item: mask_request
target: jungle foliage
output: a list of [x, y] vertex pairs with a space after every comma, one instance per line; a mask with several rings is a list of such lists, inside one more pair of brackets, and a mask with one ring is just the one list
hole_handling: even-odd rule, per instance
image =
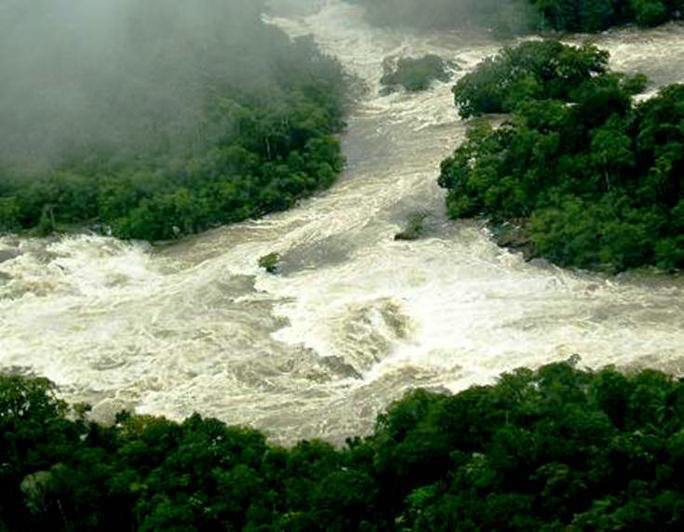
[[515, 47], [505, 47], [499, 53], [484, 60], [477, 67], [458, 81], [453, 90], [457, 107], [462, 118], [466, 118], [493, 113], [510, 113], [519, 105], [532, 98], [541, 100], [552, 99], [567, 101], [572, 93], [592, 77], [605, 74], [607, 70], [609, 54], [592, 45], [577, 47], [565, 45], [555, 40], [525, 42]]
[[[344, 163], [336, 133], [341, 131], [346, 80], [338, 63], [320, 52], [311, 39], [290, 40], [282, 31], [261, 21], [262, 2], [233, 1], [212, 3], [212, 9], [225, 10], [223, 27], [216, 28], [210, 12], [194, 11], [189, 14], [217, 33], [200, 32], [188, 22], [171, 35], [157, 31], [156, 23], [133, 28], [140, 43], [140, 61], [129, 67], [130, 77], [123, 72], [107, 73], [103, 82], [97, 76], [107, 65], [92, 64], [88, 79], [77, 90], [100, 98], [94, 108], [103, 115], [98, 128], [68, 146], [60, 146], [59, 156], [46, 167], [31, 165], [35, 154], [28, 150], [20, 164], [10, 159], [26, 145], [52, 127], [50, 141], [73, 133], [49, 121], [62, 110], [59, 106], [43, 117], [45, 129], [30, 123], [33, 129], [6, 140], [16, 142], [17, 149], [0, 162], [0, 232], [32, 228], [38, 235], [82, 225], [110, 232], [121, 238], [163, 240], [289, 208], [299, 199], [331, 185]], [[146, 13], [149, 2], [134, 8], [143, 11], [130, 22], [167, 17], [175, 22], [184, 4], [155, 1], [157, 13]], [[117, 82], [120, 94], [107, 94], [107, 82]], [[167, 80], [147, 87], [151, 75]], [[124, 47], [120, 61], [128, 60], [131, 51]], [[22, 114], [6, 109], [19, 123]], [[130, 113], [121, 125], [116, 116]], [[193, 117], [182, 116], [190, 105]], [[70, 81], [63, 80], [68, 94]]]
[[684, 267], [684, 85], [670, 85], [642, 103], [634, 103], [633, 95], [644, 88], [645, 78], [605, 71], [607, 55], [590, 46], [578, 49], [552, 42], [525, 44], [484, 62], [478, 69], [461, 80], [455, 90], [462, 115], [469, 116], [490, 112], [512, 112], [510, 119], [496, 129], [485, 123], [475, 123], [469, 130], [466, 141], [442, 165], [439, 184], [448, 190], [448, 212], [453, 218], [484, 216], [498, 224], [506, 221], [523, 222], [536, 252], [561, 265], [615, 271], [653, 264], [667, 270]]
[[533, 27], [536, 14], [534, 7], [529, 4], [527, 0], [430, 0], [419, 2], [412, 0], [346, 0], [350, 3], [362, 5], [365, 9], [367, 18], [372, 24], [380, 26], [407, 27], [423, 29], [446, 29], [457, 28], [466, 29], [491, 28], [503, 36], [522, 33]]
[[542, 367], [536, 371], [523, 369], [503, 375], [495, 385], [474, 387], [452, 396], [417, 389], [388, 408], [368, 437], [349, 439], [341, 449], [320, 441], [303, 441], [288, 449], [272, 445], [258, 432], [195, 415], [178, 424], [161, 418], [120, 413], [114, 426], [102, 426], [87, 420], [85, 406], [70, 407], [56, 397], [54, 388], [46, 379], [0, 376], [0, 530], [457, 530], [679, 530], [684, 522], [684, 381], [650, 370], [627, 375], [610, 368], [594, 372], [579, 370], [572, 361]]
[[530, 0], [531, 4], [540, 16], [540, 29], [551, 29], [572, 32], [594, 32], [604, 30], [610, 27], [623, 25], [632, 23], [644, 27], [656, 26], [669, 20], [680, 19], [684, 10], [684, 2], [679, 0], [553, 0]]
[[645, 27], [658, 25], [670, 20], [680, 19], [684, 11], [684, 0], [486, 0], [482, 1], [466, 0], [430, 0], [419, 2], [408, 0], [348, 0], [365, 6], [369, 21], [378, 25], [403, 26], [423, 28], [467, 28], [473, 25], [492, 29], [501, 34], [510, 34], [550, 30], [573, 32], [597, 32], [611, 27], [634, 23]]

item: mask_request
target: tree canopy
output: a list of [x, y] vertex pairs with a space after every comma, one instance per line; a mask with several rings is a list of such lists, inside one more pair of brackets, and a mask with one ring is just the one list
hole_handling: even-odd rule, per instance
[[593, 45], [586, 45], [579, 47], [565, 45], [555, 40], [525, 42], [515, 47], [505, 47], [496, 55], [485, 59], [476, 68], [458, 81], [453, 90], [457, 107], [462, 119], [489, 113], [509, 113], [528, 99], [555, 99], [567, 101], [572, 93], [594, 76], [606, 74], [609, 54]]
[[596, 32], [615, 26], [633, 23], [643, 27], [656, 26], [669, 20], [681, 18], [684, 3], [680, 0], [543, 0], [529, 0], [541, 17], [540, 28], [576, 32]]
[[321, 441], [303, 441], [290, 448], [274, 447], [261, 433], [195, 415], [179, 423], [160, 418], [120, 413], [114, 426], [102, 426], [87, 420], [85, 406], [70, 407], [55, 396], [55, 389], [47, 380], [5, 375], [0, 378], [0, 528], [8, 530], [274, 530], [550, 530], [681, 529], [684, 517], [684, 381], [648, 369], [627, 375], [608, 367], [599, 371], [579, 370], [574, 360], [533, 370], [522, 369], [503, 375], [495, 385], [473, 387], [453, 396], [416, 389], [379, 416], [372, 435], [350, 439], [339, 449]]
[[[112, 32], [105, 37], [101, 50], [93, 43], [92, 57], [83, 51], [83, 42], [62, 37], [55, 26], [72, 1], [59, 8], [42, 1], [29, 9], [20, 3], [8, 10], [7, 27], [0, 37], [10, 46], [19, 39], [11, 24], [27, 24], [36, 11], [46, 14], [43, 29], [60, 47], [58, 68], [45, 83], [35, 80], [38, 64], [17, 64], [8, 80], [10, 90], [0, 100], [1, 129], [7, 140], [0, 151], [0, 232], [32, 227], [40, 234], [86, 225], [125, 238], [162, 240], [288, 208], [301, 198], [330, 185], [344, 164], [336, 134], [342, 130], [346, 80], [339, 63], [321, 53], [309, 37], [292, 41], [279, 29], [260, 20], [263, 3], [238, 0], [204, 2], [202, 9], [191, 9], [181, 1], [127, 2], [103, 26]], [[87, 21], [100, 23], [103, 16], [97, 9]], [[40, 50], [46, 55], [35, 62], [50, 62], [50, 50]], [[38, 92], [26, 88], [41, 86]]]
[[351, 3], [362, 5], [366, 11], [366, 16], [371, 23], [381, 26], [410, 27], [422, 29], [436, 28], [440, 29], [461, 28], [492, 28], [502, 35], [516, 34], [527, 31], [534, 26], [535, 12], [527, 0], [427, 0], [420, 2], [412, 0], [347, 0]]
[[681, 18], [684, 11], [683, 0], [487, 0], [483, 1], [465, 0], [427, 0], [420, 2], [409, 0], [348, 0], [366, 7], [368, 19], [377, 25], [404, 26], [426, 28], [463, 28], [477, 26], [492, 29], [505, 34], [550, 30], [574, 32], [595, 32], [604, 30], [610, 27], [633, 23], [646, 27], [661, 24], [669, 20]]
[[[548, 45], [565, 49], [562, 55], [576, 68], [568, 77], [560, 54], [548, 55], [543, 53], [515, 68], [509, 58], [525, 50], [533, 54], [547, 47], [537, 44], [508, 51], [487, 62], [460, 82], [455, 91], [462, 115], [469, 116], [490, 112], [512, 112], [510, 119], [497, 129], [480, 122], [470, 128], [465, 142], [442, 165], [439, 184], [448, 190], [447, 205], [452, 218], [484, 216], [496, 223], [511, 222], [522, 225], [537, 253], [561, 265], [615, 271], [652, 264], [668, 270], [684, 267], [684, 185], [684, 84], [665, 87], [656, 96], [638, 104], [631, 97], [645, 86], [643, 76], [629, 76], [605, 71], [606, 55], [593, 48], [574, 49], [564, 45]], [[544, 67], [547, 60], [554, 65], [550, 71]], [[550, 73], [544, 78], [537, 71]], [[494, 78], [504, 81], [492, 84]]]

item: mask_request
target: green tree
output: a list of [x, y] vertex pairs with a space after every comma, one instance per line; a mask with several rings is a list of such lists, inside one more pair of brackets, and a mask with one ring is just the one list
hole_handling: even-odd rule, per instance
[[[547, 77], [549, 86], [542, 91], [520, 92], [514, 84], [502, 85], [497, 96], [500, 103], [515, 94], [511, 118], [498, 128], [477, 123], [470, 126], [465, 142], [442, 164], [439, 185], [448, 190], [447, 210], [453, 218], [485, 216], [494, 224], [509, 222], [522, 226], [523, 235], [535, 253], [562, 265], [604, 270], [614, 272], [646, 265], [655, 265], [668, 270], [682, 268], [682, 222], [680, 203], [683, 197], [684, 141], [681, 128], [684, 93], [682, 84], [666, 87], [655, 97], [638, 104], [633, 102], [633, 95], [643, 89], [646, 81], [643, 76], [631, 76], [599, 70], [592, 73], [584, 66], [562, 71], [577, 82], [564, 90], [552, 89], [556, 74]], [[464, 79], [456, 90], [463, 115], [475, 114], [474, 102], [489, 100], [492, 86], [486, 84], [481, 90], [473, 80]], [[489, 59], [474, 74], [492, 72], [497, 61]], [[524, 67], [514, 71], [521, 80], [528, 74]], [[604, 53], [594, 52], [588, 56], [607, 58]], [[561, 44], [550, 48], [565, 53]], [[561, 67], [554, 63], [551, 73]]]

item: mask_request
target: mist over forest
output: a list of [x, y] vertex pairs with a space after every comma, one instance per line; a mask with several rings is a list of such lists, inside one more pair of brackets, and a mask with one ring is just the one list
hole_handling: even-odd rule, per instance
[[4, 85], [0, 97], [0, 162], [17, 166], [53, 163], [86, 149], [128, 150], [155, 149], [206, 142], [222, 128], [208, 124], [212, 111], [211, 103], [217, 94], [230, 90], [263, 97], [280, 89], [278, 65], [288, 58], [288, 38], [281, 32], [261, 23], [264, 1], [244, 0], [205, 0], [201, 2], [173, 0], [36, 0], [31, 2], [3, 0], [0, 6], [0, 76]]
[[[0, 99], [0, 231], [37, 227], [38, 234], [47, 234], [75, 225], [94, 224], [124, 238], [167, 239], [289, 207], [299, 198], [331, 184], [342, 164], [335, 135], [342, 127], [343, 73], [336, 61], [323, 55], [309, 37], [293, 41], [282, 30], [262, 20], [266, 2], [247, 0], [205, 0], [201, 2], [113, 0], [41, 0], [32, 3], [4, 2], [0, 34], [0, 76], [7, 82]], [[287, 11], [293, 6], [282, 2], [278, 7]]]
[[416, 2], [412, 0], [348, 0], [352, 3], [361, 5], [366, 8], [368, 19], [373, 23], [380, 25], [415, 27], [421, 28], [466, 29], [478, 31], [493, 29], [502, 34], [520, 33], [532, 26], [533, 10], [527, 0], [430, 0], [423, 2]]

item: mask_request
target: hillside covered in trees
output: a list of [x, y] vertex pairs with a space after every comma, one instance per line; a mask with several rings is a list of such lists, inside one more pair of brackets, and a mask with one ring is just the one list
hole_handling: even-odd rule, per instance
[[646, 27], [661, 24], [669, 20], [680, 19], [684, 13], [684, 2], [680, 0], [488, 0], [481, 1], [467, 0], [427, 0], [420, 2], [409, 0], [348, 0], [352, 3], [363, 5], [366, 9], [368, 18], [373, 24], [427, 28], [465, 28], [476, 26], [492, 29], [503, 34], [553, 30], [572, 32], [594, 32], [617, 26], [633, 23]]
[[616, 271], [651, 264], [668, 270], [684, 267], [684, 85], [664, 87], [656, 96], [635, 104], [632, 97], [643, 89], [647, 80], [641, 75], [628, 76], [607, 71], [608, 55], [592, 46], [576, 48], [551, 41], [525, 43], [484, 61], [477, 69], [460, 80], [454, 89], [456, 103], [463, 118], [491, 113], [512, 113], [502, 127], [494, 128], [482, 121], [470, 126], [466, 142], [457, 148], [453, 156], [443, 162], [439, 183], [448, 190], [447, 205], [452, 218], [485, 216], [496, 224], [510, 222], [522, 226], [537, 253], [561, 265]]
[[306, 441], [286, 449], [269, 444], [263, 434], [196, 415], [182, 422], [120, 413], [116, 425], [105, 427], [86, 420], [84, 407], [71, 408], [55, 397], [53, 386], [44, 379], [0, 376], [0, 529], [7, 530], [489, 530], [645, 530], [678, 530], [684, 522], [684, 382], [651, 370], [627, 375], [610, 368], [595, 372], [577, 370], [573, 361], [504, 375], [494, 386], [474, 387], [453, 396], [417, 390], [391, 406], [368, 437], [349, 439], [343, 449], [318, 441]]
[[533, 26], [534, 9], [524, 0], [427, 0], [423, 2], [416, 2], [412, 0], [346, 0], [350, 3], [363, 6], [366, 11], [366, 17], [372, 24], [380, 26], [411, 27], [422, 29], [448, 29], [452, 28], [473, 29], [492, 28], [502, 34], [514, 34], [526, 32]]
[[[142, 2], [51, 2], [14, 3], [4, 9], [0, 29], [0, 72], [6, 85], [0, 98], [0, 232], [34, 227], [39, 235], [83, 224], [126, 238], [161, 240], [288, 208], [298, 199], [332, 184], [343, 163], [336, 134], [341, 131], [345, 80], [338, 62], [321, 54], [310, 39], [290, 40], [282, 31], [261, 21], [265, 2], [252, 0], [206, 1], [196, 9], [179, 0]], [[27, 39], [39, 32], [49, 45], [38, 48]]]

